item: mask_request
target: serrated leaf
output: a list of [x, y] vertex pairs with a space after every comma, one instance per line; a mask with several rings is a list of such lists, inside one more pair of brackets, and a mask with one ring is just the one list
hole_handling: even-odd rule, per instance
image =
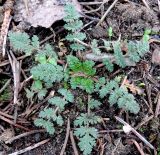
[[140, 109], [139, 105], [135, 100], [134, 96], [131, 94], [127, 94], [129, 93], [126, 94], [120, 98], [118, 100], [118, 104], [119, 108], [124, 108], [126, 110], [131, 112], [132, 113], [137, 114], [138, 113]]
[[66, 23], [64, 26], [64, 28], [70, 31], [74, 32], [79, 29], [83, 26], [83, 22], [80, 20], [75, 20], [73, 25], [73, 23]]
[[91, 43], [91, 48], [93, 53], [97, 55], [101, 55], [101, 51], [98, 47], [98, 41], [95, 39], [93, 39]]
[[67, 101], [59, 97], [54, 97], [48, 100], [49, 103], [58, 107], [59, 107], [60, 110], [64, 110], [65, 105], [68, 103]]
[[56, 53], [52, 47], [51, 45], [47, 44], [46, 44], [44, 48], [44, 49], [38, 51], [38, 53], [36, 55], [36, 60], [38, 60], [42, 58], [40, 57], [44, 57], [48, 60], [53, 59], [55, 59], [56, 63], [58, 58], [58, 57]]
[[78, 43], [74, 43], [70, 45], [71, 49], [74, 51], [83, 51], [85, 48], [86, 47]]
[[29, 99], [33, 97], [34, 96], [34, 92], [29, 90], [30, 89], [25, 88], [27, 89], [25, 89], [27, 98], [29, 98]]
[[102, 103], [101, 102], [97, 100], [91, 99], [88, 103], [89, 108], [91, 109], [98, 108]]
[[51, 83], [57, 81], [61, 81], [63, 77], [64, 73], [63, 75], [63, 69], [62, 67], [57, 65], [58, 66], [53, 65], [49, 63], [45, 63], [47, 64], [39, 64], [31, 69], [31, 74], [32, 74], [34, 79], [40, 80], [46, 82], [46, 83], [49, 82]]
[[47, 108], [43, 109], [41, 112], [40, 110], [39, 117], [43, 118], [47, 118], [49, 120], [55, 117], [56, 115], [54, 109], [50, 108]]
[[29, 53], [30, 54], [32, 49], [31, 49], [30, 45], [30, 41], [29, 36], [27, 33], [17, 32], [9, 32], [8, 34], [10, 42], [15, 50], [22, 51], [20, 52], [25, 52], [27, 54]]
[[75, 6], [73, 4], [69, 3], [64, 7], [65, 14], [66, 12], [66, 16], [64, 17], [64, 21], [67, 22], [75, 22], [73, 21], [79, 19], [80, 15], [79, 14], [75, 8]]
[[42, 83], [40, 80], [35, 80], [32, 86], [32, 89], [35, 91], [41, 90], [43, 88]]
[[109, 51], [113, 48], [111, 48], [111, 44], [112, 42], [111, 41], [107, 41], [103, 39], [104, 44], [105, 48]]
[[47, 90], [45, 89], [41, 89], [38, 93], [38, 97], [40, 100], [44, 99], [45, 95], [46, 97]]
[[117, 83], [116, 79], [110, 81], [100, 89], [99, 94], [101, 98], [103, 98], [107, 95], [111, 93], [112, 90], [119, 87], [118, 82]]
[[114, 51], [114, 55], [116, 60], [116, 62], [119, 66], [123, 68], [127, 66], [126, 65], [124, 57], [121, 50], [120, 42], [119, 41], [115, 41], [117, 42], [112, 43]]
[[109, 72], [112, 72], [114, 68], [114, 66], [110, 60], [109, 59], [105, 59], [104, 58], [103, 63]]
[[49, 63], [55, 65], [56, 67], [57, 63], [57, 60], [54, 58], [49, 58], [48, 61]]
[[80, 142], [78, 144], [80, 148], [84, 155], [88, 155], [92, 153], [91, 152], [93, 148], [96, 144], [96, 140], [98, 136], [98, 133], [96, 129], [95, 128], [79, 127], [81, 128], [77, 128], [74, 133], [77, 137], [80, 137], [79, 141], [80, 139]]
[[81, 113], [81, 115], [75, 119], [77, 120], [74, 121], [74, 125], [76, 126], [80, 126], [92, 124], [93, 125], [94, 124], [98, 124], [96, 123], [100, 122], [100, 118], [97, 116], [96, 116], [93, 114], [88, 115], [88, 114]]
[[68, 34], [66, 37], [67, 40], [70, 41], [75, 41], [75, 38], [79, 40], [84, 40], [86, 37], [85, 33], [83, 33], [79, 32], [79, 33]]
[[100, 79], [96, 82], [95, 86], [95, 89], [94, 89], [96, 92], [100, 90], [101, 87], [105, 85], [106, 82], [105, 77], [103, 77], [99, 78]]
[[64, 122], [62, 116], [61, 117], [60, 115], [56, 117], [56, 123], [60, 126], [62, 126]]
[[58, 92], [62, 95], [63, 95], [66, 100], [70, 102], [73, 102], [74, 100], [74, 96], [73, 95], [69, 90], [62, 88], [63, 89], [59, 89]]
[[140, 58], [137, 52], [138, 48], [137, 50], [137, 43], [132, 41], [131, 41], [127, 44], [128, 46], [128, 53], [129, 57], [132, 61], [137, 62], [141, 59]]
[[72, 89], [76, 89], [78, 87], [84, 90], [89, 93], [92, 93], [94, 89], [94, 84], [93, 80], [88, 78], [87, 80], [87, 78], [79, 77], [75, 77], [71, 78], [70, 82]]
[[37, 61], [42, 64], [46, 64], [47, 62], [46, 56], [42, 55], [43, 56], [36, 57], [36, 61]]
[[36, 49], [38, 49], [40, 45], [39, 40], [39, 38], [38, 37], [34, 35], [32, 38], [32, 43], [31, 41], [32, 46]]
[[49, 121], [44, 120], [44, 119], [39, 118], [35, 120], [34, 123], [36, 126], [45, 128], [48, 133], [52, 135], [54, 134], [55, 130], [53, 125], [54, 124]]

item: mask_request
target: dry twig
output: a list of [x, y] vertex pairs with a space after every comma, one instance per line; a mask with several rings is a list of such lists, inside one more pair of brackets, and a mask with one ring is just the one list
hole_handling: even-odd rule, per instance
[[97, 24], [96, 27], [100, 25], [104, 20], [108, 14], [114, 6], [118, 1], [119, 0], [114, 0], [114, 1], [110, 6], [105, 13], [101, 18]]
[[[13, 116], [8, 114], [1, 111], [0, 110], [0, 115], [1, 115], [12, 120], [15, 118]], [[18, 118], [17, 122], [21, 124], [30, 124], [30, 122], [25, 120], [26, 119], [20, 118]]]
[[117, 120], [123, 124], [124, 125], [130, 127], [131, 131], [140, 139], [149, 147], [152, 149], [155, 149], [153, 145], [151, 144], [141, 135], [133, 128], [126, 122], [124, 120], [117, 116], [115, 116], [116, 120]]
[[93, 5], [102, 4], [104, 2], [78, 2], [82, 5]]
[[151, 115], [151, 116], [148, 117], [148, 116], [145, 117], [142, 122], [135, 127], [136, 130], [142, 126], [143, 125], [150, 121], [154, 116], [155, 115]]
[[10, 120], [0, 115], [0, 119], [14, 126], [24, 130], [26, 131], [30, 131], [30, 129], [24, 127], [18, 124], [17, 124]]
[[147, 0], [142, 0], [142, 1], [147, 8], [150, 9], [150, 8], [147, 2], [145, 1]]
[[65, 151], [65, 150], [68, 140], [70, 132], [70, 119], [68, 117], [67, 127], [65, 140], [61, 151], [60, 154], [61, 155], [63, 155]]
[[151, 98], [151, 85], [149, 84], [148, 83], [145, 75], [144, 77], [144, 82], [146, 87], [146, 91], [149, 104], [149, 110], [153, 115], [153, 104]]
[[160, 113], [160, 92], [158, 95], [158, 99], [156, 108], [155, 113], [155, 117], [159, 117], [158, 116]]
[[134, 140], [134, 139], [130, 140], [134, 143], [137, 149], [141, 155], [145, 155], [143, 151], [137, 142], [137, 141]]
[[18, 96], [20, 88], [20, 67], [21, 69], [19, 61], [17, 61], [17, 60], [11, 50], [9, 53], [8, 51], [8, 55], [9, 59], [12, 69], [14, 81], [14, 96], [13, 103], [15, 107], [14, 110], [14, 122], [16, 123], [17, 118], [18, 102]]
[[43, 129], [39, 130], [34, 130], [27, 132], [24, 133], [11, 138], [9, 140], [5, 141], [6, 144], [11, 143], [16, 140], [29, 135], [42, 132], [45, 132], [45, 130]]
[[50, 139], [45, 139], [47, 140], [44, 140], [38, 143], [34, 144], [33, 145], [21, 150], [15, 152], [8, 155], [18, 155], [26, 152], [36, 148], [48, 142], [49, 142]]
[[70, 138], [72, 146], [74, 151], [74, 155], [79, 155], [75, 142], [73, 135], [73, 133], [74, 132], [70, 131]]
[[103, 0], [103, 1], [100, 6], [96, 9], [93, 10], [93, 9], [89, 11], [83, 12], [86, 13], [91, 13], [99, 11], [104, 5], [106, 2], [107, 4], [109, 0]]

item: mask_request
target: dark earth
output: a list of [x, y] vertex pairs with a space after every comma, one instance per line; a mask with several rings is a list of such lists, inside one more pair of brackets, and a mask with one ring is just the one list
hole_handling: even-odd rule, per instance
[[[150, 155], [160, 155], [160, 115], [156, 117], [155, 113], [157, 106], [160, 101], [160, 58], [158, 63], [153, 62], [153, 52], [157, 49], [160, 53], [160, 6], [158, 6], [158, 0], [150, 0], [146, 1], [150, 8], [149, 10], [145, 5], [142, 0], [119, 0], [109, 13], [101, 25], [97, 27], [95, 27], [98, 21], [88, 17], [93, 17], [98, 20], [110, 6], [114, 0], [110, 0], [104, 4], [102, 8], [92, 13], [87, 13], [99, 7], [100, 4], [88, 5], [89, 2], [102, 2], [99, 0], [79, 0], [79, 1], [83, 8], [84, 16], [80, 17], [84, 21], [84, 25], [92, 21], [92, 23], [84, 28], [83, 31], [87, 34], [88, 42], [95, 38], [109, 40], [106, 31], [111, 25], [113, 29], [113, 40], [116, 40], [120, 34], [123, 40], [127, 39], [132, 40], [138, 40], [142, 37], [143, 33], [146, 28], [152, 30], [150, 37], [154, 40], [150, 45], [150, 50], [141, 61], [134, 66], [121, 69], [117, 65], [112, 73], [107, 72], [104, 66], [98, 67], [96, 76], [106, 76], [111, 79], [119, 75], [127, 75], [127, 79], [132, 82], [136, 86], [140, 86], [142, 91], [142, 95], [134, 94], [134, 95], [141, 108], [140, 112], [136, 115], [131, 114], [117, 108], [116, 106], [110, 107], [107, 99], [101, 100], [102, 104], [100, 108], [94, 112], [106, 120], [102, 123], [98, 124], [96, 128], [100, 132], [96, 147], [95, 146], [92, 152], [93, 155], [137, 155], [141, 154]], [[56, 132], [52, 137], [43, 131], [39, 132], [17, 139], [10, 144], [6, 144], [4, 139], [8, 137], [7, 141], [12, 137], [26, 132], [26, 130], [15, 126], [1, 118], [3, 117], [13, 121], [14, 115], [13, 94], [13, 77], [10, 64], [3, 64], [8, 60], [7, 56], [4, 58], [0, 56], [0, 90], [8, 80], [11, 79], [10, 83], [4, 92], [0, 93], [0, 155], [5, 154], [10, 154], [33, 145], [49, 138], [49, 141], [32, 150], [22, 153], [24, 155], [56, 155], [60, 154], [65, 139], [67, 126], [67, 119], [66, 120], [62, 128], [57, 127]], [[62, 53], [58, 45], [60, 41], [64, 38], [67, 32], [63, 27], [64, 22], [61, 20], [55, 22], [50, 28], [36, 27], [38, 28], [30, 27], [26, 29], [20, 29], [20, 31], [26, 31], [30, 36], [37, 35], [41, 41], [52, 35], [54, 30], [55, 34], [46, 41], [55, 46], [61, 60], [65, 61], [65, 57]], [[36, 99], [33, 103], [35, 107], [34, 112], [27, 112], [29, 100], [26, 97], [24, 89], [20, 90], [19, 98], [20, 104], [18, 108], [17, 121], [24, 127], [30, 130], [41, 130], [34, 126], [33, 121], [37, 116], [40, 110], [44, 108], [47, 104], [47, 102], [42, 103]], [[63, 117], [66, 118], [70, 117], [71, 129], [74, 130], [73, 122], [78, 113], [87, 109], [79, 104], [87, 101], [88, 95], [83, 91], [79, 89], [71, 90], [75, 97], [75, 103], [68, 106], [66, 111], [63, 112]], [[114, 116], [119, 116], [133, 127], [155, 147], [155, 151], [151, 149], [142, 142], [138, 137], [131, 133], [127, 135], [122, 131], [122, 124], [115, 119]], [[34, 58], [30, 57], [23, 59], [21, 68], [22, 68], [24, 72], [20, 81], [24, 81], [24, 75], [29, 76], [29, 70], [33, 64], [32, 61]], [[73, 155], [74, 153], [70, 138], [69, 138], [64, 154], [69, 155]], [[3, 24], [3, 8], [6, 1], [4, 0], [0, 0], [0, 24]], [[13, 18], [10, 24], [9, 30], [17, 30], [18, 28], [19, 22], [15, 22]], [[142, 153], [138, 150], [134, 142], [136, 142], [143, 149]], [[68, 43], [64, 41], [64, 45], [67, 47]], [[6, 92], [6, 97], [2, 96], [3, 93]], [[14, 5], [13, 7], [12, 15], [14, 15]], [[8, 42], [7, 47], [7, 51], [10, 46]], [[94, 94], [95, 99], [99, 97]], [[55, 89], [60, 86], [55, 85]], [[79, 154], [82, 154], [79, 149], [78, 148]], [[22, 55], [16, 55], [17, 58]], [[153, 108], [150, 110], [150, 105]], [[75, 137], [76, 143], [78, 141]], [[25, 87], [30, 84], [29, 82]], [[112, 130], [118, 130], [113, 132]]]

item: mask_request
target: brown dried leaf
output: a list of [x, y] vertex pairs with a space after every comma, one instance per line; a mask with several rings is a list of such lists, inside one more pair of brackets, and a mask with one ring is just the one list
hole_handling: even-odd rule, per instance
[[[62, 19], [65, 15], [64, 10], [64, 6], [65, 5], [61, 4], [60, 0], [22, 0], [16, 0], [14, 20], [18, 22], [29, 23], [31, 26], [36, 27], [40, 26], [48, 28], [55, 22]], [[81, 12], [81, 8], [80, 5], [77, 0], [66, 0], [69, 2], [74, 3], [72, 4], [76, 7], [77, 11]], [[65, 1], [63, 0], [61, 0], [61, 1]]]
[[143, 92], [144, 91], [140, 88], [136, 86], [132, 83], [130, 83], [130, 81], [126, 79], [124, 83], [124, 84], [132, 93], [141, 95]]
[[13, 137], [15, 133], [14, 132], [12, 129], [6, 129], [0, 136], [0, 141], [6, 142], [8, 140]]

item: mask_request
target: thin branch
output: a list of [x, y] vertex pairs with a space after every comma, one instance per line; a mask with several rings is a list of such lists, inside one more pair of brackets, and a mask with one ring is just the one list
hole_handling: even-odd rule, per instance
[[33, 145], [21, 150], [17, 151], [13, 153], [7, 155], [18, 155], [26, 152], [36, 148], [48, 142], [50, 139], [45, 139], [47, 140], [44, 140], [38, 143], [34, 144]]
[[80, 40], [76, 38], [74, 38], [74, 40], [83, 45], [87, 47], [89, 47], [91, 46], [87, 44]]
[[124, 120], [117, 116], [115, 116], [116, 120], [117, 120], [122, 123], [122, 124], [130, 127], [132, 132], [140, 139], [149, 147], [152, 149], [155, 149], [153, 145], [151, 144], [141, 135], [132, 127], [126, 122]]
[[96, 27], [100, 25], [104, 20], [108, 14], [114, 6], [118, 1], [119, 0], [115, 0], [110, 6], [106, 12], [105, 13], [97, 24]]
[[73, 133], [74, 132], [70, 131], [70, 138], [74, 152], [74, 155], [79, 155], [76, 145], [73, 135]]
[[150, 121], [154, 116], [155, 115], [151, 115], [151, 116], [148, 117], [148, 116], [139, 124], [135, 127], [136, 131], [138, 129], [143, 125]]
[[29, 135], [42, 132], [45, 132], [45, 130], [43, 129], [39, 130], [34, 130], [27, 132], [24, 133], [11, 138], [8, 140], [4, 142], [7, 144], [9, 143], [9, 144], [16, 140]]
[[102, 2], [78, 2], [82, 5], [98, 5], [104, 3]]
[[147, 2], [145, 1], [147, 0], [142, 0], [142, 1], [146, 7], [150, 10], [150, 8]]
[[134, 140], [134, 139], [130, 140], [134, 143], [137, 149], [141, 155], [145, 155], [143, 151], [137, 142], [137, 141]]
[[155, 117], [159, 117], [158, 116], [160, 113], [160, 92], [158, 95], [158, 99], [156, 108], [155, 113]]
[[70, 132], [70, 119], [68, 117], [67, 127], [65, 140], [61, 151], [60, 154], [61, 155], [63, 155], [65, 151], [68, 140]]
[[2, 116], [0, 116], [0, 119], [14, 126], [22, 129], [26, 131], [30, 131], [30, 129], [24, 127], [18, 124], [16, 124], [12, 121]]

